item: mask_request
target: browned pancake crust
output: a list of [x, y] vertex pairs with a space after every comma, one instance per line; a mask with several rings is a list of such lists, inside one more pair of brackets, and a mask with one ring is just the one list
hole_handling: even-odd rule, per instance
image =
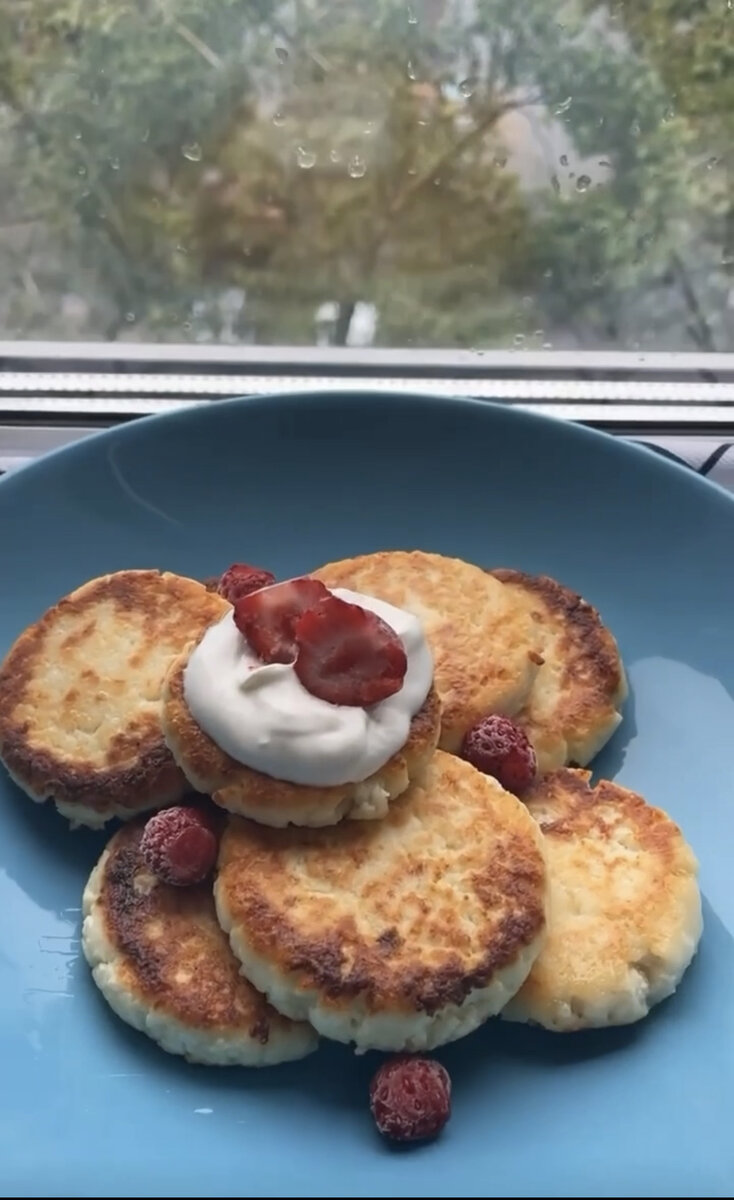
[[552, 703], [547, 702], [548, 691], [547, 674], [542, 665], [528, 699], [514, 720], [528, 729], [541, 761], [546, 757], [550, 768], [561, 766], [565, 759], [563, 751], [568, 748], [570, 760], [585, 765], [596, 751], [598, 736], [615, 724], [617, 711], [627, 694], [627, 683], [617, 644], [595, 608], [575, 592], [545, 575], [535, 576], [511, 569], [495, 569], [489, 573], [505, 584], [522, 590], [531, 602], [535, 599], [538, 607], [530, 613], [534, 621], [548, 630], [548, 658], [552, 655], [554, 676], [551, 686]]
[[[164, 689], [164, 726], [168, 744], [193, 787], [210, 795], [216, 804], [228, 811], [244, 815], [267, 824], [329, 824], [350, 808], [356, 785], [352, 783], [321, 788], [299, 785], [276, 779], [241, 764], [225, 753], [196, 723], [186, 703], [184, 692], [184, 674], [193, 645], [173, 664]], [[435, 749], [440, 729], [440, 708], [437, 695], [432, 689], [422, 707], [412, 720], [408, 739], [403, 748], [369, 779], [378, 782], [393, 798], [408, 786], [409, 780], [418, 776]], [[222, 614], [230, 608], [227, 602], [220, 599]], [[286, 820], [280, 820], [278, 813], [288, 813]], [[323, 814], [323, 820], [314, 819], [314, 814]]]
[[[11, 774], [35, 800], [52, 798], [58, 803], [103, 814], [128, 810], [132, 812], [174, 799], [186, 792], [188, 785], [164, 743], [158, 704], [131, 705], [120, 716], [120, 729], [94, 745], [94, 757], [83, 755], [75, 741], [74, 714], [95, 705], [95, 711], [106, 719], [115, 713], [116, 693], [139, 674], [147, 686], [156, 685], [159, 695], [165, 669], [159, 670], [157, 683], [146, 675], [148, 647], [160, 654], [171, 649], [165, 665], [218, 615], [220, 601], [194, 580], [153, 570], [124, 571], [94, 579], [57, 603], [16, 640], [0, 669], [0, 756]], [[135, 630], [130, 652], [111, 674], [99, 652], [90, 659], [86, 652], [103, 605], [109, 622], [111, 610], [121, 638]], [[50, 648], [50, 640], [67, 623], [70, 630], [57, 647]], [[47, 669], [61, 654], [62, 673], [52, 679]]]
[[[600, 781], [592, 788], [588, 771], [561, 769], [537, 780], [522, 797], [544, 835], [551, 892], [547, 941], [523, 986], [510, 1003], [507, 1014], [512, 1019], [536, 1021], [550, 1028], [569, 1030], [591, 1025], [624, 1023], [642, 1016], [650, 1005], [674, 990], [664, 980], [680, 978], [700, 936], [700, 903], [695, 856], [672, 819], [639, 795], [611, 781]], [[648, 995], [634, 1002], [641, 980]]]
[[117, 969], [119, 986], [142, 1000], [147, 1007], [165, 1013], [188, 1028], [211, 1032], [242, 1033], [265, 1045], [272, 1036], [291, 1027], [240, 974], [239, 966], [217, 921], [210, 879], [197, 887], [176, 887], [156, 881], [142, 860], [139, 849], [144, 823], [138, 820], [119, 829], [109, 844], [99, 902], [104, 914], [106, 936], [118, 952]]
[[325, 830], [296, 829], [275, 831], [235, 817], [229, 820], [221, 843], [216, 895], [220, 917], [225, 911], [234, 946], [238, 936], [279, 975], [301, 990], [317, 989], [324, 1005], [344, 1010], [356, 996], [373, 1012], [433, 1014], [449, 1004], [461, 1004], [474, 989], [485, 987], [539, 938], [545, 924], [545, 870], [542, 850], [524, 808], [491, 780], [460, 760], [438, 750], [428, 768], [424, 787], [416, 785], [391, 805], [388, 815], [380, 822], [345, 822]]

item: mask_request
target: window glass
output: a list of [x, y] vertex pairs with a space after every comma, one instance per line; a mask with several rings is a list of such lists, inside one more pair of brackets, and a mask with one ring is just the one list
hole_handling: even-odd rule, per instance
[[362, 347], [734, 351], [734, 0], [572, 0], [287, 0], [11, 0], [0, 7], [0, 338]]

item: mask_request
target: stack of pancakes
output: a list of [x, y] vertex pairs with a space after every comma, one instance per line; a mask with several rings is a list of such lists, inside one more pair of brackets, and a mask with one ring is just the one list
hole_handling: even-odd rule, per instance
[[[113, 817], [132, 818], [110, 840], [84, 891], [83, 946], [96, 982], [117, 1014], [170, 1050], [200, 1063], [265, 1065], [309, 1054], [320, 1035], [367, 1049], [419, 1051], [461, 1038], [495, 1014], [561, 1031], [636, 1021], [675, 990], [702, 933], [696, 861], [674, 821], [635, 794], [607, 781], [591, 787], [585, 767], [620, 723], [627, 683], [616, 643], [590, 604], [549, 578], [481, 568], [431, 553], [393, 551], [328, 564], [313, 573], [329, 587], [346, 587], [411, 611], [421, 619], [435, 659], [434, 685], [402, 749], [369, 780], [336, 788], [304, 787], [266, 776], [228, 757], [194, 721], [182, 687], [188, 658], [207, 628], [230, 610], [227, 602], [199, 582], [157, 571], [124, 571], [92, 581], [56, 605], [18, 639], [0, 670], [0, 756], [16, 782], [35, 800], [51, 799], [73, 823], [100, 826]], [[216, 880], [186, 889], [166, 885], [148, 870], [139, 851], [146, 810], [176, 803], [193, 790], [213, 799], [222, 828]], [[539, 777], [520, 800], [458, 756], [466, 730], [487, 713], [506, 713], [524, 727], [536, 750]]]

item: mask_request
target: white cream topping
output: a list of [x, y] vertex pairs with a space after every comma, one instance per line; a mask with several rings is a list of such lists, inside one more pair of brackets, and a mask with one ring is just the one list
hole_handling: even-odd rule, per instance
[[412, 614], [376, 599], [345, 589], [333, 589], [334, 596], [374, 612], [400, 636], [407, 656], [407, 670], [401, 689], [394, 695], [368, 708], [332, 704], [312, 695], [297, 678], [292, 664], [263, 664], [234, 623], [232, 612], [208, 629], [190, 657], [184, 676], [184, 696], [196, 724], [233, 759], [272, 777], [297, 784], [324, 787], [365, 780], [383, 766], [406, 743], [412, 718], [424, 704], [433, 680], [433, 660], [419, 620]]

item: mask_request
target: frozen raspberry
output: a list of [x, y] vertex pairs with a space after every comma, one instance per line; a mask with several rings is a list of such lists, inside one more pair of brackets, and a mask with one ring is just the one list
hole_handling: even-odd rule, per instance
[[461, 753], [464, 758], [481, 771], [496, 778], [505, 789], [516, 794], [523, 792], [534, 779], [537, 767], [535, 751], [524, 730], [509, 718], [505, 716], [493, 714], [483, 718], [472, 727], [465, 736]]
[[260, 589], [273, 585], [276, 581], [275, 576], [267, 570], [241, 563], [230, 565], [219, 579], [216, 591], [233, 605], [241, 598]]
[[384, 1062], [374, 1076], [370, 1085], [370, 1108], [379, 1132], [386, 1138], [401, 1142], [422, 1140], [437, 1136], [451, 1115], [451, 1082], [448, 1072], [440, 1063], [432, 1059], [402, 1055]]
[[146, 864], [163, 882], [179, 886], [189, 886], [203, 881], [213, 868], [216, 860], [218, 847], [216, 834], [205, 813], [196, 807], [175, 806], [155, 813], [146, 823], [140, 843], [140, 852]]
[[247, 595], [235, 603], [234, 620], [237, 627], [246, 638], [257, 655], [265, 663], [290, 663], [295, 659], [297, 652], [294, 630], [295, 623], [302, 614], [330, 595], [327, 588], [319, 581], [305, 577], [287, 581]]
[[402, 685], [407, 668], [407, 659], [401, 639], [389, 626], [371, 611], [330, 595], [317, 606], [304, 613], [295, 624], [295, 634], [298, 650], [294, 670], [304, 687], [315, 696], [334, 704], [358, 706], [372, 705], [396, 693]]

